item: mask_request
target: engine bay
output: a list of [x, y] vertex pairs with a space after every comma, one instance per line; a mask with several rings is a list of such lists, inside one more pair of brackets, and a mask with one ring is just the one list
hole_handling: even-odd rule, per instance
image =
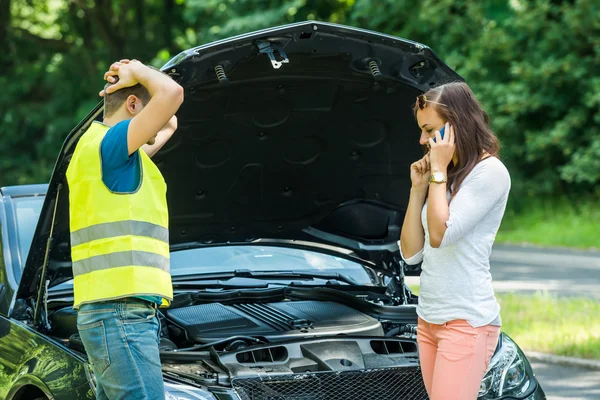
[[[200, 380], [204, 384], [227, 384], [232, 379], [268, 374], [290, 374], [306, 372], [339, 371], [418, 365], [418, 352], [416, 342], [416, 307], [412, 304], [394, 304], [398, 301], [378, 288], [354, 288], [349, 291], [323, 287], [287, 287], [270, 289], [243, 289], [216, 291], [191, 291], [177, 294], [170, 308], [159, 309], [160, 333], [160, 350], [164, 373]], [[77, 331], [76, 323], [77, 313], [70, 307], [59, 307], [50, 314], [51, 335], [76, 351], [85, 352]]]

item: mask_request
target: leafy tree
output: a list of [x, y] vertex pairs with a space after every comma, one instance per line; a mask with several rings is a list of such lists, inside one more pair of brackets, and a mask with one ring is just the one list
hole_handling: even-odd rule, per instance
[[591, 192], [600, 179], [600, 77], [597, 73], [600, 69], [600, 3], [594, 0], [556, 1], [543, 0], [513, 1], [424, 0], [416, 3], [404, 0], [358, 0], [351, 14], [351, 23], [413, 39], [427, 44], [468, 81], [491, 115], [494, 128], [503, 143], [503, 156], [512, 173], [514, 191], [520, 194], [582, 193]]
[[493, 126], [503, 144], [503, 157], [513, 175], [513, 194], [531, 194], [590, 193], [600, 180], [600, 49], [600, 3], [596, 0], [488, 0], [479, 2], [457, 0], [262, 0], [0, 0], [0, 173], [3, 185], [47, 181], [57, 153], [66, 134], [98, 100], [97, 94], [102, 85], [101, 74], [113, 60], [124, 57], [136, 58], [159, 66], [183, 49], [237, 34], [282, 24], [311, 19], [343, 23], [396, 35], [427, 44], [470, 83], [492, 117]]
[[186, 48], [236, 34], [311, 18], [326, 20], [337, 15], [344, 15], [349, 3], [337, 0], [293, 0], [289, 1], [245, 0], [218, 1], [214, 0], [54, 0], [0, 0], [0, 105], [0, 173], [2, 185], [43, 182], [48, 180], [61, 144], [69, 131], [99, 100], [98, 93], [102, 86], [102, 74], [112, 61], [125, 57], [139, 59], [159, 67], [170, 58]]

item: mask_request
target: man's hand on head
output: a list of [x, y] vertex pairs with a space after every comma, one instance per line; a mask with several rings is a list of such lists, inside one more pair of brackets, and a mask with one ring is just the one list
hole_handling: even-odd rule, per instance
[[147, 104], [133, 99], [131, 103], [131, 107], [127, 109], [132, 116], [127, 135], [128, 143], [128, 151], [130, 155], [156, 138], [161, 131], [170, 131], [169, 137], [177, 127], [177, 120], [174, 116], [184, 99], [184, 89], [168, 75], [161, 71], [145, 65], [136, 60], [123, 59], [112, 64], [108, 71], [104, 74], [104, 78], [108, 83], [104, 90], [100, 92], [100, 96], [108, 95], [121, 89], [140, 85], [146, 89], [150, 96]]
[[136, 60], [122, 59], [121, 61], [115, 62], [110, 66], [109, 70], [104, 73], [104, 80], [111, 84], [111, 85], [102, 90], [99, 94], [102, 98], [105, 94], [109, 94], [126, 87], [130, 87], [135, 85], [139, 82], [136, 76], [136, 70], [145, 65]]

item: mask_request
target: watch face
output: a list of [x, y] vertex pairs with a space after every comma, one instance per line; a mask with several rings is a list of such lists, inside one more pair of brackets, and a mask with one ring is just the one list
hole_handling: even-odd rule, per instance
[[434, 179], [439, 182], [443, 181], [444, 177], [444, 174], [441, 172], [435, 172], [434, 175]]

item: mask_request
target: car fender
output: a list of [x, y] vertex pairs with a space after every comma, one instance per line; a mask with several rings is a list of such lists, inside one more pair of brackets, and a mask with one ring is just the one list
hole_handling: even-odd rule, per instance
[[46, 397], [51, 400], [55, 400], [50, 391], [47, 387], [37, 376], [28, 374], [21, 375], [13, 384], [12, 387], [8, 393], [6, 400], [12, 400], [19, 397], [17, 397], [22, 389], [28, 387], [26, 386], [31, 386], [36, 388], [43, 392]]

